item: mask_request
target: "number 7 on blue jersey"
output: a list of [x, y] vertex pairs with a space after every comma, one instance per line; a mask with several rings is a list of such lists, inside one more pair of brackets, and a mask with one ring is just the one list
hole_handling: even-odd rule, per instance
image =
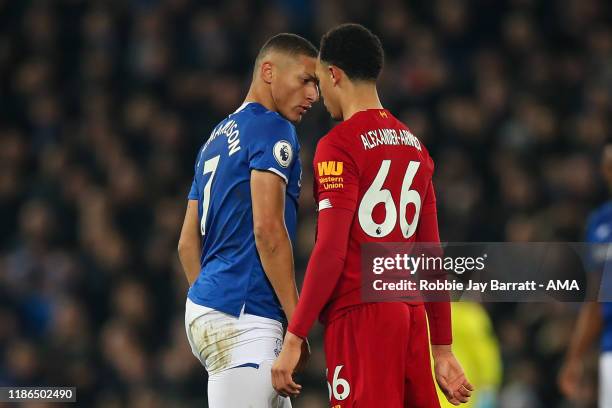
[[209, 173], [212, 173], [206, 182], [203, 192], [202, 209], [202, 215], [200, 224], [201, 230], [201, 235], [204, 236], [205, 234], [206, 221], [210, 200], [211, 188], [212, 184], [219, 161], [220, 156], [218, 155], [204, 162], [203, 173], [204, 176]]

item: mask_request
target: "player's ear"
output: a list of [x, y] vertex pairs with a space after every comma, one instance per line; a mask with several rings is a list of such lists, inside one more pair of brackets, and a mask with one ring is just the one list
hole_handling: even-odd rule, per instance
[[261, 65], [260, 71], [260, 75], [262, 79], [265, 83], [270, 84], [272, 81], [273, 72], [273, 68], [272, 63], [268, 61], [264, 61]]
[[328, 68], [331, 79], [334, 86], [336, 86], [340, 80], [342, 76], [342, 72], [338, 67], [331, 65]]

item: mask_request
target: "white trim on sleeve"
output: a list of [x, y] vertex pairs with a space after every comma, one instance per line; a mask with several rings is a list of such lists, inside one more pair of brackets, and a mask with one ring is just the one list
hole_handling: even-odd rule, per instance
[[286, 184], [288, 184], [288, 180], [286, 176], [280, 171], [277, 169], [273, 167], [268, 168], [268, 170], [278, 175], [283, 178]]

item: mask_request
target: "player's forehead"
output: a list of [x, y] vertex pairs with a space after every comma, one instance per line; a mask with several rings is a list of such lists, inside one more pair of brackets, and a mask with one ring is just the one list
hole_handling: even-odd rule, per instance
[[291, 57], [290, 68], [288, 75], [292, 76], [296, 76], [303, 80], [318, 84], [318, 78], [316, 74], [316, 58], [306, 55], [295, 55]]
[[316, 58], [303, 54], [288, 54], [286, 56], [288, 64], [296, 71], [298, 71], [302, 74], [306, 74], [314, 76], [316, 67]]

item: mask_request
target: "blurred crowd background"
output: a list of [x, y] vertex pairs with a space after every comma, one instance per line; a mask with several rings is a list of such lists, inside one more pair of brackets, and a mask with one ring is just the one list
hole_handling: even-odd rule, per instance
[[[197, 150], [216, 123], [239, 106], [247, 90], [255, 54], [268, 37], [284, 30], [298, 33], [318, 44], [320, 36], [335, 24], [348, 21], [364, 23], [382, 38], [387, 58], [379, 88], [384, 103], [428, 146], [436, 163], [435, 181], [443, 241], [582, 241], [587, 214], [608, 197], [599, 173], [599, 154], [610, 133], [612, 74], [611, 4], [604, 0], [503, 0], [361, 1], [339, 0], [215, 1], [163, 0], [0, 0], [0, 385], [70, 385], [78, 387], [78, 405], [96, 407], [205, 407], [206, 373], [191, 354], [184, 333], [183, 312], [187, 286], [175, 253]], [[594, 347], [580, 405], [568, 405], [559, 394], [554, 380], [576, 316], [577, 305], [551, 304], [486, 304], [500, 347], [504, 369], [496, 405], [502, 408], [592, 406], [596, 396]], [[311, 159], [317, 140], [334, 125], [320, 103], [298, 126], [305, 166], [296, 259], [300, 283], [314, 238]], [[325, 407], [327, 400], [320, 326], [312, 334], [313, 356], [309, 370], [301, 376], [305, 391], [294, 407]]]

